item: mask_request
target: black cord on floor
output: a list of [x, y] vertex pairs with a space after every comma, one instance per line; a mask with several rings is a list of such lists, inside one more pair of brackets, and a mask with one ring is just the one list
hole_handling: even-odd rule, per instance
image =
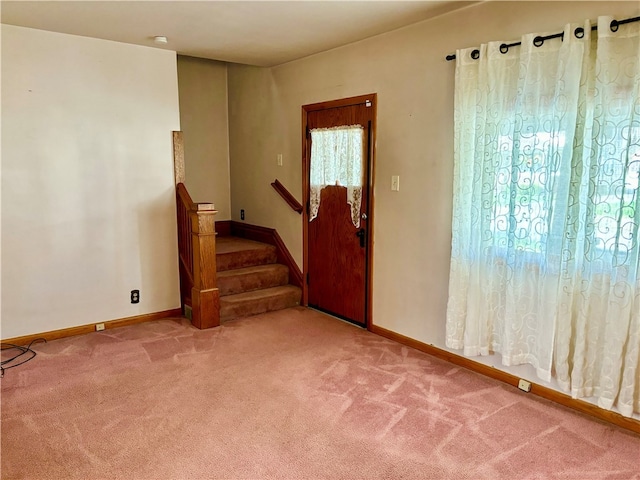
[[[25, 363], [32, 359], [36, 356], [36, 352], [30, 348], [34, 343], [42, 341], [46, 343], [46, 338], [36, 338], [30, 342], [28, 346], [23, 346], [7, 343], [0, 343], [1, 350], [4, 352], [6, 350], [16, 350], [20, 353], [17, 353], [12, 357], [5, 359], [0, 362], [0, 378], [4, 378], [5, 370], [16, 367]], [[27, 355], [27, 357], [15, 363], [22, 355]]]

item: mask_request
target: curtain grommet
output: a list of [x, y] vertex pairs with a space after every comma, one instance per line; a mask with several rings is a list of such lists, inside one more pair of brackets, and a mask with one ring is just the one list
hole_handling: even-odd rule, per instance
[[480, 56], [480, 51], [478, 49], [474, 49], [471, 53], [471, 55], [470, 55], [472, 59], [477, 60]]
[[611, 21], [610, 26], [610, 30], [613, 32], [617, 32], [619, 28], [619, 22], [615, 19]]
[[500, 45], [499, 50], [502, 54], [506, 54], [508, 52], [509, 48], [510, 47], [506, 44], [504, 43]]
[[582, 38], [586, 35], [585, 34], [584, 28], [580, 27], [577, 27], [574, 32], [575, 37], [578, 38]]
[[536, 36], [533, 41], [533, 45], [536, 47], [539, 47], [543, 45], [544, 43], [544, 38], [540, 36]]

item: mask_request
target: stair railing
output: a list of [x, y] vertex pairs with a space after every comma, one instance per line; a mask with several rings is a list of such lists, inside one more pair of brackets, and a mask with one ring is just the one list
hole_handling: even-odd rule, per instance
[[198, 328], [202, 329], [220, 326], [220, 316], [219, 293], [216, 283], [215, 216], [217, 212], [212, 203], [194, 203], [191, 198], [184, 183], [184, 162], [182, 132], [173, 132], [178, 236], [178, 242], [181, 302], [183, 310], [186, 314], [186, 306], [191, 307], [192, 314], [192, 324]]
[[276, 191], [295, 212], [301, 214], [303, 210], [303, 207], [297, 200], [286, 188], [278, 179], [274, 179], [276, 180], [270, 184]]

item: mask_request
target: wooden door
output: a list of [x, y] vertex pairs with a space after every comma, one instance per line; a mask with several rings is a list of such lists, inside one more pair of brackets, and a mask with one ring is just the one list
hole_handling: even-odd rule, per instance
[[369, 304], [371, 229], [372, 221], [370, 188], [372, 184], [371, 165], [372, 161], [373, 129], [375, 118], [375, 94], [366, 96], [314, 105], [305, 107], [306, 119], [305, 141], [306, 145], [305, 180], [305, 198], [309, 206], [310, 194], [309, 182], [313, 129], [357, 125], [363, 126], [362, 159], [362, 193], [360, 211], [360, 224], [357, 228], [352, 220], [351, 208], [347, 201], [347, 188], [343, 186], [326, 186], [321, 191], [317, 217], [310, 222], [308, 208], [304, 219], [306, 227], [306, 242], [307, 305], [363, 326], [367, 326]]

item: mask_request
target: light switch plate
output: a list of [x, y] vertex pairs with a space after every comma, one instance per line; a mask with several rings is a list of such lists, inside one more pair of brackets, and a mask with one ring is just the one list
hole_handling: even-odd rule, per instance
[[394, 191], [399, 191], [399, 176], [397, 175], [395, 175], [391, 177], [391, 190]]

